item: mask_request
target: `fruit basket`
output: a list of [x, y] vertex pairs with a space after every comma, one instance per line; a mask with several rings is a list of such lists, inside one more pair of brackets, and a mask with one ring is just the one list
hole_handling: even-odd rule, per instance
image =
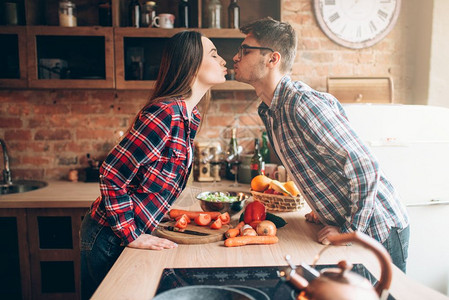
[[267, 210], [285, 212], [296, 211], [300, 209], [305, 205], [305, 201], [302, 195], [300, 194], [296, 197], [286, 196], [282, 195], [272, 194], [258, 192], [251, 190], [252, 195], [254, 200], [258, 200], [264, 204]]

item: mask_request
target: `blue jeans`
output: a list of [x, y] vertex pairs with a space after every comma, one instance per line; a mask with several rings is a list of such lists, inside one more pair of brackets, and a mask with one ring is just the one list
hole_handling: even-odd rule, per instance
[[406, 262], [408, 255], [408, 251], [410, 232], [410, 225], [404, 229], [392, 228], [389, 236], [386, 241], [382, 243], [389, 253], [392, 259], [393, 264], [397, 266], [401, 270], [405, 273], [406, 271]]
[[89, 299], [92, 295], [122, 252], [124, 248], [121, 244], [121, 239], [115, 235], [110, 227], [106, 227], [101, 225], [90, 217], [90, 209], [85, 216], [81, 225], [80, 236], [81, 264], [81, 295], [82, 299]]

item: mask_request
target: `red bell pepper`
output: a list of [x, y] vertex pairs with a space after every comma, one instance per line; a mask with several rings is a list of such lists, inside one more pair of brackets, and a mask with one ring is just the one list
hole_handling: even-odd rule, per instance
[[245, 224], [249, 224], [253, 221], [262, 221], [266, 219], [266, 210], [265, 205], [258, 201], [254, 201], [250, 203], [249, 203], [245, 209], [244, 216], [244, 220]]

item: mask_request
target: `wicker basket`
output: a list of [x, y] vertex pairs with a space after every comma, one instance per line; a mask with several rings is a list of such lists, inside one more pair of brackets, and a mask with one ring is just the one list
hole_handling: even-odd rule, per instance
[[251, 191], [254, 200], [258, 200], [264, 204], [267, 210], [287, 212], [292, 211], [296, 211], [300, 209], [304, 206], [305, 201], [302, 195], [295, 197], [263, 193], [258, 192], [254, 191]]

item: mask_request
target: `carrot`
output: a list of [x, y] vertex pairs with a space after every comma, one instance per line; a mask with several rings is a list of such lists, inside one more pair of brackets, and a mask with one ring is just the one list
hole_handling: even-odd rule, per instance
[[224, 245], [227, 247], [233, 247], [246, 245], [263, 244], [274, 244], [278, 242], [278, 237], [274, 236], [239, 236], [237, 237], [229, 238], [225, 240]]
[[220, 212], [211, 212], [195, 211], [191, 211], [176, 209], [172, 209], [169, 213], [170, 218], [175, 219], [179, 216], [181, 216], [184, 214], [186, 214], [190, 219], [194, 219], [200, 214], [207, 214], [211, 216], [211, 219], [216, 219], [220, 216]]
[[230, 238], [238, 236], [240, 232], [240, 229], [245, 225], [244, 221], [242, 221], [239, 223], [233, 228], [230, 229], [225, 232], [225, 236], [226, 238]]

